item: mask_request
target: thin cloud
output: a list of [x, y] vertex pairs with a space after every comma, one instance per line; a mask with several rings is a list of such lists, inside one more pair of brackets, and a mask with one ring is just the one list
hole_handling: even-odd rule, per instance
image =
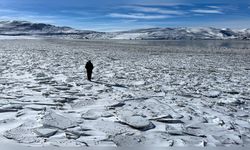
[[43, 15], [39, 13], [35, 12], [26, 11], [22, 11], [13, 9], [0, 9], [0, 20], [21, 20], [34, 22], [51, 23], [55, 24], [58, 21], [62, 20], [62, 17], [54, 15]]
[[191, 10], [192, 12], [206, 14], [223, 14], [223, 12], [219, 10], [205, 9], [194, 9], [196, 10]]
[[161, 14], [174, 15], [181, 15], [186, 14], [182, 11], [174, 10], [168, 10], [155, 7], [150, 7], [134, 6], [128, 6], [128, 8], [131, 8], [136, 11], [150, 13], [157, 13]]
[[73, 14], [83, 16], [88, 16], [93, 14], [94, 13], [87, 12], [83, 10], [61, 10], [60, 13], [65, 14]]
[[180, 6], [188, 6], [193, 4], [188, 3], [174, 2], [162, 2], [152, 1], [150, 2], [137, 3], [133, 3], [133, 5], [142, 6], [167, 6], [171, 7]]
[[55, 18], [53, 20], [53, 17], [47, 16], [0, 16], [0, 20], [4, 20], [8, 21], [13, 20], [18, 20], [29, 21], [34, 22], [49, 23], [54, 23], [52, 24], [56, 23]]
[[13, 9], [1, 9], [0, 7], [0, 16], [5, 14], [12, 15], [26, 14], [35, 14], [27, 11], [21, 11]]
[[219, 9], [221, 7], [217, 6], [206, 6], [209, 8], [215, 9]]
[[160, 19], [171, 18], [171, 16], [167, 15], [146, 15], [142, 13], [133, 13], [129, 14], [115, 13], [111, 13], [107, 16], [115, 18], [120, 18], [135, 19]]
[[19, 12], [14, 10], [8, 9], [0, 9], [0, 13], [16, 13]]
[[0, 9], [0, 20], [21, 20], [35, 22], [51, 23], [55, 23], [55, 20], [59, 18], [57, 16], [43, 15], [42, 15], [35, 13], [24, 11], [20, 11], [8, 9]]

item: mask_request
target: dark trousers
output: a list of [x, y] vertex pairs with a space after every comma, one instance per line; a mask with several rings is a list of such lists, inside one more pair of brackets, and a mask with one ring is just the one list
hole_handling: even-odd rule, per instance
[[93, 70], [87, 70], [87, 77], [89, 81], [91, 81], [92, 71]]

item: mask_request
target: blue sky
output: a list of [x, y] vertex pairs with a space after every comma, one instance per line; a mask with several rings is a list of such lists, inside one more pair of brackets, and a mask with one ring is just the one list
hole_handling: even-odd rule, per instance
[[141, 28], [162, 27], [209, 27], [250, 28], [250, 0], [0, 0], [0, 20], [24, 20], [28, 21], [49, 23], [62, 26], [70, 26], [79, 29], [83, 29], [101, 31], [117, 31]]

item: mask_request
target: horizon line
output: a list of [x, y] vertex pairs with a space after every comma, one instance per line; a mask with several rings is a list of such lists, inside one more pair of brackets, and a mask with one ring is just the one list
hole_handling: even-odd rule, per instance
[[[79, 28], [67, 25], [61, 25], [53, 23], [48, 23], [39, 21], [35, 21], [21, 20], [14, 19], [12, 20], [0, 20], [0, 22], [13, 22], [15, 21], [20, 22], [24, 22], [36, 24], [42, 24], [51, 25], [57, 27], [66, 27], [71, 28], [75, 30], [85, 31], [102, 32], [108, 33], [117, 32], [123, 32], [136, 30], [145, 29], [164, 29], [169, 28], [173, 29], [182, 28], [206, 28], [223, 29], [239, 30], [243, 30], [250, 29], [250, 27], [244, 28], [240, 28], [224, 27], [208, 26], [178, 26], [174, 27], [170, 26], [169, 27], [167, 26], [164, 27], [162, 26], [143, 27], [135, 27], [135, 28], [119, 30], [103, 31], [96, 29], [87, 29]], [[122, 28], [124, 27], [119, 27]]]

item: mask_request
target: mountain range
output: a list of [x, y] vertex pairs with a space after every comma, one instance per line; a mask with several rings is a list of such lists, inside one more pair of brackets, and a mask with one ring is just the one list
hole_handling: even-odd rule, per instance
[[193, 27], [171, 28], [157, 28], [139, 29], [126, 31], [116, 32], [101, 32], [86, 30], [79, 30], [69, 27], [61, 26], [57, 26], [49, 24], [41, 23], [35, 23], [24, 21], [0, 21], [0, 36], [33, 36], [56, 37], [62, 38], [85, 39], [124, 39], [155, 40], [196, 40], [200, 39], [204, 40], [215, 39], [239, 39], [250, 40], [250, 29], [243, 29], [239, 30], [227, 28], [223, 28], [201, 27]]

